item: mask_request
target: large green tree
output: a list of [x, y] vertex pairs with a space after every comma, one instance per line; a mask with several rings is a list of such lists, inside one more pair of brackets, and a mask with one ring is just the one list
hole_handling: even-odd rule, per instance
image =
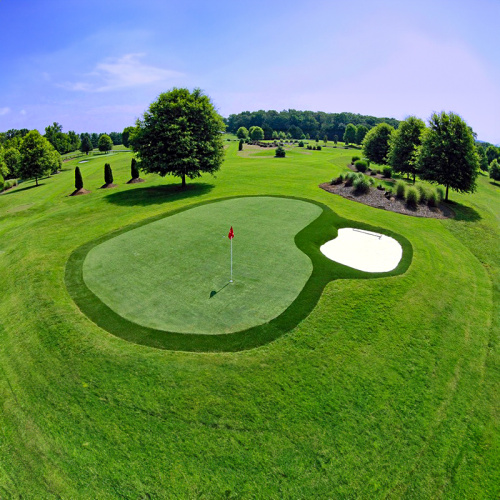
[[7, 170], [6, 175], [13, 177], [18, 177], [19, 168], [21, 163], [21, 155], [18, 149], [13, 147], [9, 147], [2, 151], [2, 158]]
[[254, 126], [249, 129], [249, 135], [251, 139], [255, 141], [259, 141], [264, 139], [264, 132], [262, 128], [257, 126]]
[[236, 133], [237, 137], [240, 139], [246, 139], [248, 136], [248, 132], [247, 128], [242, 126], [243, 127], [239, 127]]
[[386, 123], [380, 123], [369, 131], [366, 135], [363, 141], [363, 151], [366, 158], [375, 163], [380, 164], [387, 164], [387, 157], [389, 150], [389, 142], [394, 131], [394, 128]]
[[489, 174], [490, 178], [496, 181], [500, 181], [500, 166], [497, 159], [494, 159], [491, 163], [489, 167]]
[[193, 179], [206, 172], [212, 174], [219, 170], [224, 158], [224, 152], [222, 136], [225, 126], [223, 119], [216, 111], [208, 96], [204, 95], [200, 89], [196, 89], [192, 92], [184, 88], [175, 88], [168, 92], [162, 93], [137, 122], [137, 128], [131, 140], [133, 148], [140, 161], [142, 171], [157, 173], [161, 176], [172, 175], [182, 178], [182, 187], [186, 186], [186, 177]]
[[370, 129], [366, 126], [362, 124], [361, 124], [356, 127], [356, 141], [355, 139], [356, 144], [361, 145], [365, 137], [369, 130]]
[[490, 145], [486, 150], [486, 154], [489, 165], [494, 159], [500, 159], [500, 153], [499, 149], [494, 146]]
[[31, 130], [24, 138], [20, 146], [21, 162], [19, 172], [21, 178], [25, 179], [34, 177], [38, 187], [38, 178], [49, 174], [59, 168], [60, 162], [60, 156], [47, 139], [41, 136], [37, 130]]
[[478, 145], [477, 144], [476, 149], [479, 160], [479, 168], [485, 172], [489, 171], [488, 170], [488, 162], [485, 150], [482, 146]]
[[135, 128], [136, 127], [130, 126], [124, 129], [122, 133], [122, 142], [125, 147], [129, 147], [130, 143], [130, 137], [133, 132]]
[[422, 140], [422, 135], [426, 127], [424, 122], [420, 119], [412, 116], [400, 123], [399, 127], [391, 136], [389, 152], [387, 158], [387, 160], [395, 172], [413, 176], [413, 183], [415, 183], [415, 178], [417, 171], [417, 152]]
[[356, 143], [356, 126], [351, 123], [350, 123], [346, 126], [345, 131], [343, 137], [344, 143], [347, 145], [352, 143], [352, 144]]
[[479, 161], [472, 131], [463, 119], [458, 114], [441, 112], [440, 114], [433, 114], [429, 122], [429, 128], [424, 135], [418, 159], [419, 177], [446, 186], [446, 194], [445, 198], [447, 201], [449, 188], [459, 192], [474, 192], [476, 187], [476, 179], [478, 175]]
[[98, 147], [101, 152], [105, 152], [105, 153], [112, 150], [113, 144], [113, 143], [109, 135], [105, 134], [102, 134], [99, 138], [98, 143]]
[[88, 155], [89, 152], [93, 150], [93, 146], [90, 138], [90, 134], [86, 133], [82, 135], [82, 136], [80, 148], [81, 151], [87, 155]]

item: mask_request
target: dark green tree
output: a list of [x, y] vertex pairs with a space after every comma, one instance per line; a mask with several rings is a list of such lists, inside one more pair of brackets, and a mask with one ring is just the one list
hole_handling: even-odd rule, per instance
[[489, 177], [494, 180], [496, 181], [500, 181], [500, 166], [497, 159], [494, 159], [491, 163], [489, 167]]
[[486, 150], [486, 154], [489, 165], [494, 159], [499, 159], [500, 157], [500, 153], [499, 149], [494, 146], [490, 145]]
[[364, 156], [371, 161], [380, 164], [387, 164], [387, 157], [389, 150], [389, 141], [394, 130], [393, 127], [385, 123], [380, 123], [369, 131], [366, 135], [363, 141], [363, 148]]
[[108, 185], [113, 184], [113, 176], [111, 167], [109, 163], [106, 163], [104, 166], [104, 174], [105, 184]]
[[192, 93], [187, 89], [176, 88], [160, 95], [157, 100], [150, 105], [149, 110], [144, 113], [143, 118], [137, 121], [137, 128], [132, 138], [132, 146], [141, 162], [141, 169], [146, 172], [158, 173], [161, 177], [169, 174], [182, 178], [182, 187], [186, 186], [186, 177], [192, 179], [198, 177], [203, 173], [214, 173], [219, 170], [224, 158], [224, 150], [221, 132], [225, 129], [224, 121], [216, 111], [208, 96], [204, 95], [200, 89], [195, 89]]
[[132, 158], [131, 161], [131, 178], [134, 179], [138, 179], [140, 176], [139, 170], [137, 166], [137, 160], [134, 158]]
[[133, 132], [135, 128], [136, 127], [130, 126], [124, 129], [122, 133], [122, 144], [126, 147], [128, 148], [130, 144], [130, 136]]
[[101, 152], [105, 152], [106, 153], [112, 150], [113, 144], [113, 143], [110, 137], [106, 134], [102, 134], [99, 138], [98, 143], [98, 147]]
[[267, 140], [271, 140], [273, 135], [273, 130], [269, 125], [265, 124], [262, 127], [262, 128], [264, 132], [264, 139]]
[[356, 126], [351, 123], [349, 123], [346, 127], [343, 138], [345, 144], [348, 145], [352, 143], [356, 143]]
[[77, 191], [83, 188], [83, 181], [80, 169], [78, 166], [75, 169], [75, 190], [77, 190]]
[[488, 162], [485, 150], [482, 146], [478, 145], [476, 147], [476, 151], [478, 155], [479, 161], [479, 166], [482, 171], [487, 172], [488, 170]]
[[286, 152], [284, 148], [281, 146], [280, 146], [276, 149], [275, 154], [275, 156], [278, 158], [283, 158], [286, 156]]
[[239, 139], [245, 139], [249, 136], [249, 132], [246, 127], [241, 126], [237, 131], [236, 134]]
[[81, 140], [80, 150], [87, 155], [88, 155], [89, 152], [93, 150], [93, 146], [90, 137], [88, 133], [87, 133], [85, 134], [84, 134]]
[[338, 141], [338, 135], [334, 135], [333, 140], [334, 144], [337, 145]]
[[448, 194], [449, 188], [459, 192], [474, 192], [476, 187], [476, 180], [478, 173], [479, 163], [473, 134], [470, 128], [460, 116], [453, 113], [434, 114], [430, 119], [429, 128], [424, 135], [418, 159], [419, 176], [423, 179], [446, 186], [445, 200], [448, 200]]
[[239, 142], [239, 146], [238, 150], [241, 151], [243, 150], [243, 146], [244, 140], [242, 139], [241, 138]]
[[326, 148], [328, 140], [328, 136], [326, 134], [323, 138], [324, 145]]
[[356, 127], [356, 138], [355, 143], [359, 145], [361, 145], [363, 141], [364, 137], [365, 137], [369, 130], [369, 128], [362, 124], [361, 124]]
[[26, 135], [22, 141], [20, 149], [21, 161], [19, 171], [21, 178], [26, 179], [34, 177], [38, 187], [38, 178], [48, 175], [59, 167], [59, 162], [60, 156], [55, 150], [51, 144], [46, 138], [41, 136], [37, 130], [32, 130]]
[[99, 137], [100, 136], [96, 133], [92, 133], [90, 136], [93, 148], [94, 149], [98, 147]]
[[425, 130], [425, 123], [421, 120], [413, 116], [411, 116], [399, 124], [399, 128], [391, 135], [389, 152], [387, 156], [387, 162], [392, 167], [394, 172], [410, 175], [413, 177], [413, 183], [415, 183], [415, 178], [417, 171], [417, 152], [422, 140], [422, 136]]

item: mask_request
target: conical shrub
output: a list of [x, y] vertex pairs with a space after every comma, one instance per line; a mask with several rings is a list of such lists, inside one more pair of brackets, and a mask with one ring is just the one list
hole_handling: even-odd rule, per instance
[[75, 189], [78, 190], [79, 190], [83, 188], [83, 181], [80, 169], [78, 166], [75, 169]]
[[104, 173], [105, 183], [106, 185], [114, 183], [113, 182], [113, 176], [110, 164], [108, 163], [106, 163], [104, 167]]
[[132, 179], [136, 179], [139, 178], [139, 170], [137, 166], [137, 162], [135, 158], [132, 158], [131, 163], [131, 177]]

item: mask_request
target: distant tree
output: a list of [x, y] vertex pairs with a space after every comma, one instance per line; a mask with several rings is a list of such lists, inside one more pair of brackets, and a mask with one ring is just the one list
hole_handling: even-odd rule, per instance
[[107, 152], [112, 150], [113, 144], [113, 143], [110, 137], [106, 134], [102, 134], [99, 138], [98, 143], [98, 147], [101, 152], [103, 152], [107, 153]]
[[242, 139], [241, 138], [239, 142], [239, 146], [238, 150], [241, 151], [243, 150], [243, 146], [244, 140]]
[[327, 146], [328, 138], [326, 134], [323, 138], [324, 145], [325, 147]]
[[363, 151], [366, 158], [375, 163], [382, 164], [387, 164], [387, 157], [389, 150], [389, 141], [394, 130], [393, 127], [385, 123], [381, 123], [369, 130], [363, 141]]
[[301, 128], [295, 125], [293, 125], [289, 128], [288, 132], [293, 139], [300, 139], [303, 134], [303, 132]]
[[2, 155], [2, 159], [4, 164], [6, 168], [6, 172], [3, 172], [4, 177], [18, 177], [19, 170], [21, 162], [21, 155], [18, 149], [10, 147], [3, 150]]
[[176, 88], [160, 95], [144, 114], [142, 119], [137, 121], [137, 128], [132, 137], [132, 146], [140, 161], [142, 171], [157, 173], [162, 176], [169, 174], [182, 178], [182, 188], [186, 185], [186, 177], [192, 178], [200, 177], [202, 173], [214, 173], [219, 170], [224, 158], [224, 149], [221, 133], [225, 128], [224, 121], [216, 111], [208, 96], [204, 95], [200, 89], [195, 89], [192, 93], [187, 89]]
[[485, 150], [482, 146], [476, 146], [476, 151], [478, 155], [479, 161], [479, 166], [482, 171], [487, 172], [488, 170], [488, 162]]
[[77, 151], [80, 147], [81, 142], [79, 136], [73, 131], [69, 131], [67, 135], [69, 140], [70, 147], [70, 151]]
[[92, 133], [90, 136], [93, 148], [94, 149], [98, 147], [99, 137], [100, 136], [96, 133]]
[[93, 146], [90, 137], [88, 133], [84, 134], [81, 140], [80, 150], [88, 155], [89, 152], [93, 150]]
[[356, 127], [356, 136], [355, 143], [359, 145], [361, 145], [364, 138], [369, 130], [369, 128], [362, 124], [361, 124]]
[[284, 140], [286, 139], [286, 135], [284, 131], [280, 131], [278, 135], [279, 139]]
[[19, 171], [21, 178], [26, 179], [34, 177], [38, 187], [38, 178], [48, 175], [53, 171], [59, 167], [58, 157], [60, 158], [59, 154], [55, 151], [51, 143], [36, 130], [32, 130], [23, 138], [20, 149], [21, 161]]
[[494, 159], [491, 163], [489, 167], [489, 177], [494, 180], [496, 181], [500, 181], [500, 166], [497, 159]]
[[356, 126], [351, 123], [349, 123], [346, 127], [343, 138], [345, 144], [348, 145], [352, 143], [354, 144], [356, 141]]
[[338, 143], [338, 135], [334, 135], [333, 140], [334, 144], [337, 145]]
[[273, 135], [273, 130], [268, 124], [264, 124], [262, 127], [262, 128], [264, 132], [264, 139], [267, 140], [271, 140]]
[[319, 136], [317, 133], [315, 137], [315, 142], [318, 143], [319, 141]]
[[279, 139], [279, 135], [278, 131], [274, 130], [272, 134], [272, 139]]
[[415, 178], [417, 171], [417, 152], [422, 140], [422, 136], [425, 130], [425, 123], [421, 120], [413, 116], [411, 116], [399, 124], [399, 128], [391, 135], [389, 152], [387, 156], [387, 163], [392, 167], [394, 172], [410, 175], [413, 177], [413, 183], [415, 183]]
[[113, 145], [121, 145], [122, 143], [122, 133], [116, 132], [110, 132], [109, 137], [111, 138]]
[[83, 188], [83, 181], [80, 169], [78, 166], [75, 169], [75, 190], [77, 190], [77, 191]]
[[245, 139], [249, 136], [249, 132], [246, 127], [243, 127], [243, 126], [238, 129], [236, 134], [239, 139]]
[[104, 168], [104, 172], [105, 184], [108, 185], [113, 184], [113, 176], [111, 167], [109, 163], [105, 163]]
[[423, 138], [418, 159], [419, 175], [422, 179], [446, 186], [446, 195], [444, 199], [448, 200], [449, 187], [458, 192], [474, 192], [476, 187], [476, 180], [478, 173], [479, 163], [472, 132], [464, 120], [456, 114], [442, 112], [438, 114], [433, 114], [430, 119], [429, 128]]
[[136, 127], [130, 126], [124, 129], [122, 133], [122, 144], [126, 147], [128, 148], [130, 144], [130, 136], [133, 132], [135, 128]]
[[264, 139], [264, 132], [262, 128], [260, 127], [254, 126], [249, 129], [249, 134], [250, 138], [254, 141], [259, 141]]
[[140, 176], [139, 170], [137, 166], [137, 160], [134, 158], [132, 158], [131, 161], [131, 178], [134, 179], [138, 179]]
[[489, 165], [494, 159], [498, 159], [500, 158], [500, 154], [499, 149], [494, 146], [490, 145], [486, 150], [486, 154], [488, 163]]

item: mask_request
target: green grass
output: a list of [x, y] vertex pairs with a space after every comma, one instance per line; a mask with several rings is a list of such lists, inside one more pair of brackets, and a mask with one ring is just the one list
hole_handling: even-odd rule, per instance
[[[499, 497], [498, 336], [500, 329], [500, 189], [481, 176], [476, 195], [451, 195], [457, 219], [441, 221], [411, 217], [379, 210], [330, 194], [317, 187], [343, 171], [354, 151], [330, 147], [307, 155], [291, 152], [283, 159], [239, 157], [236, 142], [230, 142], [225, 165], [215, 178], [203, 176], [182, 193], [177, 179], [146, 175], [144, 184], [130, 185], [130, 153], [108, 156], [118, 188], [101, 191], [104, 160], [81, 164], [85, 186], [92, 194], [72, 198], [75, 160], [64, 164], [64, 172], [43, 181], [37, 189], [31, 180], [0, 196], [0, 393], [3, 401], [0, 410], [0, 497], [5, 498], [450, 498], [495, 498]], [[66, 262], [77, 249], [110, 233], [202, 203], [237, 196], [281, 196], [308, 199], [327, 206], [334, 216], [400, 235], [411, 243], [414, 257], [403, 275], [364, 280], [347, 277], [328, 282], [311, 312], [288, 332], [263, 346], [239, 352], [207, 353], [162, 350], [127, 342], [99, 327], [80, 311], [65, 287]]]

